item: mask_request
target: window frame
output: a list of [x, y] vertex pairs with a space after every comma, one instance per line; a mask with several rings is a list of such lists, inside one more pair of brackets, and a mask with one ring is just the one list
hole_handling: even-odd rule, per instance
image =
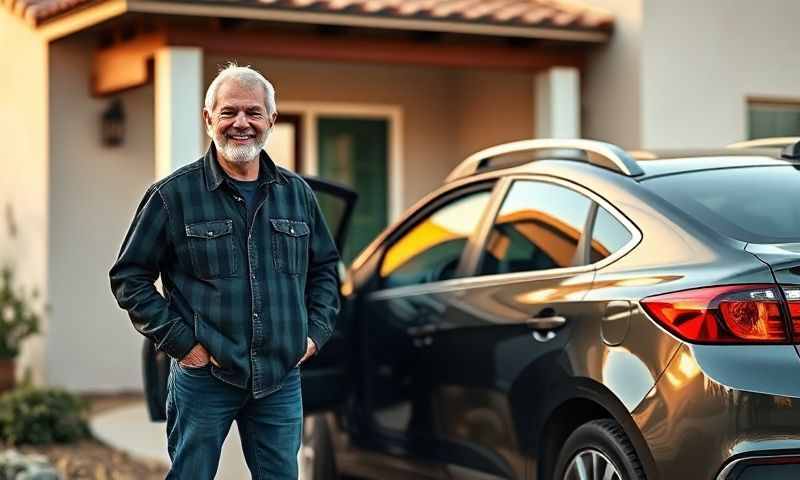
[[[464, 185], [460, 185], [443, 193], [416, 210], [396, 227], [392, 229], [388, 236], [381, 242], [380, 247], [379, 257], [375, 265], [375, 275], [379, 283], [377, 291], [383, 292], [422, 288], [446, 282], [450, 282], [463, 279], [468, 273], [464, 270], [466, 255], [473, 247], [477, 233], [481, 231], [482, 226], [487, 220], [487, 215], [491, 210], [498, 192], [498, 183], [496, 179], [481, 179]], [[451, 203], [468, 195], [483, 191], [488, 192], [490, 196], [487, 205], [478, 222], [478, 228], [467, 239], [467, 243], [459, 259], [454, 278], [419, 284], [388, 287], [384, 284], [385, 279], [380, 276], [380, 271], [388, 252], [398, 241], [437, 211]]]
[[[630, 252], [642, 240], [642, 234], [638, 227], [600, 195], [580, 185], [561, 178], [544, 175], [528, 174], [518, 174], [504, 177], [497, 183], [495, 195], [483, 219], [474, 243], [469, 244], [464, 265], [465, 271], [462, 278], [493, 281], [499, 279], [522, 279], [543, 277], [560, 276], [600, 269], [615, 261]], [[515, 181], [523, 181], [555, 184], [573, 191], [589, 199], [591, 203], [584, 224], [584, 231], [578, 246], [580, 265], [550, 269], [482, 275], [478, 274], [480, 265], [485, 253], [485, 247], [498, 213]], [[631, 240], [611, 255], [597, 262], [590, 263], [590, 240], [593, 235], [598, 206], [603, 208], [626, 228], [631, 234]]]

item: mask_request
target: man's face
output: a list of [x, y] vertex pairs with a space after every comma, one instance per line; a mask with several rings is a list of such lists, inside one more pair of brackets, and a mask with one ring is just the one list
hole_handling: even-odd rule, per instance
[[208, 134], [213, 140], [218, 152], [224, 160], [233, 163], [246, 163], [257, 159], [267, 140], [271, 131], [276, 115], [268, 116], [265, 105], [265, 95], [263, 89], [257, 85], [253, 87], [242, 84], [235, 80], [227, 80], [217, 89], [217, 97], [213, 111], [203, 110], [203, 114]]

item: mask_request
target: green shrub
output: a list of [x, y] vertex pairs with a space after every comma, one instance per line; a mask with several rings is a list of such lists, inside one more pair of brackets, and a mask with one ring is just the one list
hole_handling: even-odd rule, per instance
[[89, 436], [89, 430], [86, 418], [88, 404], [80, 398], [61, 389], [38, 388], [30, 386], [24, 386], [0, 395], [0, 439], [7, 444], [17, 445], [28, 444], [69, 443]]
[[19, 352], [20, 346], [23, 340], [39, 331], [40, 315], [36, 313], [33, 306], [38, 299], [38, 292], [34, 290], [30, 295], [24, 289], [14, 288], [14, 271], [7, 266], [0, 269], [0, 358], [7, 359], [15, 358]]

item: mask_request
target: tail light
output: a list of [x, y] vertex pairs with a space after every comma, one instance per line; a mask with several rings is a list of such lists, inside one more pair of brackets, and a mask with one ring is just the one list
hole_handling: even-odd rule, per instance
[[783, 286], [784, 295], [788, 304], [788, 308], [791, 319], [793, 342], [796, 343], [800, 343], [800, 287], [795, 287]]
[[[789, 343], [785, 318], [782, 312], [780, 295], [775, 285], [762, 285], [740, 285], [700, 288], [644, 298], [641, 303], [644, 309], [665, 328], [677, 336], [689, 342], [715, 344], [773, 343]], [[800, 327], [800, 289], [798, 289], [793, 319]]]

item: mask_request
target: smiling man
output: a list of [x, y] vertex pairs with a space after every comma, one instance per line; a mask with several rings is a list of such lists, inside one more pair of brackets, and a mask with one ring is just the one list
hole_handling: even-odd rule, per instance
[[[338, 309], [337, 270], [338, 254], [313, 192], [300, 177], [276, 165], [263, 150], [277, 118], [274, 88], [260, 73], [248, 67], [229, 65], [209, 85], [202, 114], [211, 145], [205, 156], [151, 186], [141, 202], [110, 274], [112, 290], [120, 306], [127, 310], [135, 328], [173, 358], [168, 385], [167, 410], [168, 449], [172, 464], [167, 479], [213, 479], [217, 469], [221, 447], [234, 420], [239, 430], [244, 454], [253, 479], [296, 479], [302, 419], [299, 366], [322, 347], [331, 334]], [[160, 275], [163, 287], [163, 296], [153, 284]]]

